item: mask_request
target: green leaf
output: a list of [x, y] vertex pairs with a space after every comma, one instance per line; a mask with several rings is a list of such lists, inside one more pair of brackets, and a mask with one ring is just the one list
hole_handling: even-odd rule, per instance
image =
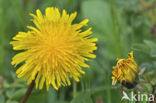
[[5, 103], [19, 103], [17, 101], [13, 101], [9, 100]]
[[5, 80], [4, 80], [2, 85], [4, 89], [5, 88], [10, 88], [10, 84]]
[[57, 103], [58, 100], [57, 99], [58, 92], [51, 87], [48, 93], [48, 101], [47, 99], [48, 103]]
[[10, 84], [10, 88], [22, 88], [27, 87], [23, 84], [21, 84], [17, 83], [17, 80], [16, 83]]
[[99, 32], [99, 36], [98, 34], [99, 39], [103, 40], [104, 38], [104, 36], [102, 35], [112, 36], [113, 32], [113, 28], [112, 24], [113, 26], [111, 11], [110, 5], [107, 2], [103, 1], [83, 1], [82, 4], [82, 14], [85, 18], [89, 18], [89, 23], [91, 23], [94, 28], [95, 31]]
[[147, 84], [143, 84], [148, 88], [148, 91], [147, 92], [151, 93], [152, 91], [152, 87], [150, 83], [145, 83]]
[[149, 54], [153, 57], [156, 57], [156, 43], [153, 42], [149, 40], [145, 40], [145, 42], [144, 40], [145, 44], [149, 45], [147, 46], [151, 48], [151, 53]]
[[14, 96], [13, 94], [12, 99], [18, 100], [21, 99], [21, 98], [25, 93], [27, 89], [25, 88], [21, 88], [23, 89], [20, 89], [14, 92]]
[[149, 48], [144, 44], [134, 44], [133, 46], [132, 44], [132, 49], [136, 51], [141, 52], [148, 53], [149, 55]]
[[28, 103], [45, 103], [47, 96], [47, 91], [45, 90], [34, 90], [31, 94], [27, 102]]
[[70, 102], [73, 103], [93, 103], [90, 93], [91, 92], [81, 92]]
[[4, 95], [0, 93], [0, 103], [4, 103], [5, 97], [4, 99]]
[[14, 94], [15, 90], [16, 89], [8, 89], [6, 93], [6, 95], [10, 100]]
[[[2, 75], [4, 71], [3, 65], [4, 61], [4, 51], [3, 46], [0, 46], [0, 64], [1, 68], [0, 71], [0, 75]], [[0, 45], [3, 45], [1, 43], [0, 41]]]

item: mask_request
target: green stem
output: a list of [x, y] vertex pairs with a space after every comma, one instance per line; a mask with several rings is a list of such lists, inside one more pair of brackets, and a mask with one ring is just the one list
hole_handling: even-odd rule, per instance
[[[114, 31], [113, 29], [114, 33], [115, 43], [114, 42], [115, 46], [115, 49], [116, 57], [120, 58], [121, 57], [121, 53], [120, 40], [119, 27], [118, 20], [118, 16], [116, 4], [116, 0], [110, 0], [110, 2], [112, 13], [113, 26], [115, 27], [113, 27]], [[107, 77], [108, 82], [107, 87], [107, 91], [108, 103], [111, 103], [111, 87], [110, 78], [110, 74], [107, 75], [109, 76], [107, 76], [108, 78]], [[108, 70], [109, 73], [110, 73], [112, 71]]]
[[[107, 85], [107, 89], [106, 92], [107, 90], [108, 103], [111, 103], [111, 84], [110, 86], [111, 82], [110, 84], [110, 78], [105, 79], [108, 81], [106, 87]], [[110, 77], [109, 75], [108, 77]]]
[[76, 97], [77, 89], [77, 85], [75, 79], [73, 82], [73, 97], [75, 98]]
[[119, 27], [118, 20], [118, 16], [116, 4], [116, 0], [109, 0], [111, 1], [112, 13], [114, 27], [114, 31], [115, 41], [115, 47], [116, 55], [117, 57], [121, 57], [121, 53], [120, 40]]

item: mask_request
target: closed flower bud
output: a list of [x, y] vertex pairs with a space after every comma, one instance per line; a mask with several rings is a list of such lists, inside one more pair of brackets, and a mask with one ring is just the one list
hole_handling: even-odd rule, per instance
[[114, 71], [111, 73], [113, 74], [112, 81], [112, 85], [115, 85], [117, 81], [118, 81], [128, 88], [128, 89], [133, 88], [134, 88], [137, 83], [138, 73], [138, 68], [137, 64], [134, 59], [133, 55], [133, 51], [128, 54], [128, 59], [119, 59], [117, 62], [117, 64], [114, 68], [113, 66]]

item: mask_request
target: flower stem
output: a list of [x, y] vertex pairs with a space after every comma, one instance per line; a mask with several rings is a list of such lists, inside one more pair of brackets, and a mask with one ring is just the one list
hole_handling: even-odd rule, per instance
[[111, 5], [112, 9], [112, 14], [114, 27], [114, 31], [115, 43], [116, 44], [115, 46], [116, 48], [115, 47], [116, 55], [117, 57], [121, 57], [121, 53], [120, 40], [119, 28], [118, 17], [118, 13], [116, 4], [116, 0], [110, 0]]
[[34, 87], [35, 81], [36, 80], [33, 80], [26, 92], [22, 99], [21, 99], [20, 103], [26, 103], [26, 102], [30, 95]]
[[73, 84], [73, 97], [75, 98], [76, 97], [77, 87], [76, 81], [74, 79]]

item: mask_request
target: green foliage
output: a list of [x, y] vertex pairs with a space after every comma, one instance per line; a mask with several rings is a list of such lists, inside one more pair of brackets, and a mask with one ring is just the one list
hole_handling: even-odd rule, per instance
[[[90, 92], [81, 92], [70, 102], [73, 103], [93, 103]], [[80, 100], [80, 98], [81, 98], [81, 99]]]
[[154, 43], [151, 41], [145, 40], [147, 41], [144, 41], [149, 48], [151, 49], [150, 52], [151, 57], [156, 57], [156, 43]]
[[44, 103], [47, 96], [47, 94], [46, 90], [43, 90], [39, 91], [35, 91], [31, 93], [33, 94], [31, 94], [29, 99], [27, 103], [36, 103], [34, 102], [40, 103]]
[[[151, 29], [153, 28], [156, 23], [155, 18], [155, 8], [151, 8], [145, 12], [145, 7], [137, 0], [0, 0], [0, 78], [2, 77], [2, 80], [0, 79], [0, 103], [18, 103], [24, 94], [28, 87], [22, 79], [18, 79], [16, 76], [14, 67], [10, 65], [11, 59], [16, 52], [12, 50], [10, 43], [12, 37], [16, 35], [20, 31], [26, 31], [26, 25], [33, 25], [30, 19], [29, 13], [35, 13], [35, 10], [39, 8], [43, 13], [46, 7], [53, 6], [58, 7], [60, 10], [65, 9], [70, 13], [77, 11], [78, 15], [74, 23], [77, 23], [84, 19], [89, 18], [89, 26], [92, 27], [93, 35], [94, 37], [98, 37], [99, 40], [97, 44], [98, 48], [96, 52], [97, 58], [88, 62], [91, 68], [89, 69], [82, 68], [86, 71], [86, 75], [82, 75], [81, 81], [77, 85], [77, 93], [75, 98], [73, 98], [73, 89], [72, 85], [69, 87], [63, 87], [57, 91], [51, 87], [49, 91], [43, 90], [36, 90], [34, 89], [28, 100], [28, 103], [98, 103], [99, 101], [103, 103], [121, 103], [121, 91], [117, 89], [120, 85], [115, 86], [115, 87], [111, 85], [112, 67], [116, 65], [116, 58], [126, 58], [128, 53], [132, 50], [134, 51], [135, 60], [138, 64], [140, 71], [146, 68], [146, 69], [142, 76], [148, 80], [144, 80], [141, 76], [139, 81], [140, 81], [138, 86], [142, 92], [146, 92], [151, 93], [153, 88], [149, 82], [146, 82], [149, 80], [152, 84], [156, 84], [156, 40], [155, 42], [156, 35], [151, 33]], [[147, 6], [154, 4], [154, 0], [144, 0]], [[122, 103], [132, 103], [134, 102], [125, 101]]]
[[5, 98], [3, 94], [0, 94], [0, 103], [4, 103]]

